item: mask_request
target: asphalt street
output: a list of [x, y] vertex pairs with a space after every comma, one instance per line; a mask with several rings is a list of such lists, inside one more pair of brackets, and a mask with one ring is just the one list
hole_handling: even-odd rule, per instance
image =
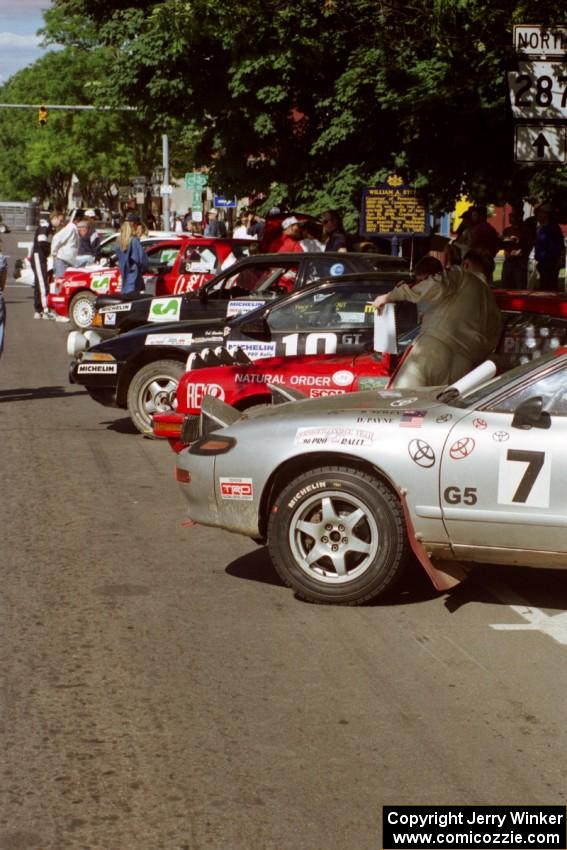
[[33, 320], [31, 289], [10, 283], [6, 292], [8, 319], [6, 347], [0, 366], [1, 511], [0, 692], [0, 850], [374, 850], [381, 847], [381, 807], [386, 804], [564, 804], [567, 779], [565, 701], [567, 678], [567, 586], [563, 572], [481, 568], [450, 595], [435, 593], [418, 568], [405, 587], [380, 603], [352, 610], [301, 603], [278, 580], [266, 551], [248, 540], [204, 527], [183, 528], [184, 504], [173, 476], [174, 456], [167, 444], [140, 437], [122, 411], [103, 408], [67, 381], [66, 324]]

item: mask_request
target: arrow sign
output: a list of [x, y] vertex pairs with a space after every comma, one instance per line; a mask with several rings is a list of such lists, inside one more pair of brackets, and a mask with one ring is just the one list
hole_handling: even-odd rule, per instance
[[562, 164], [567, 163], [567, 146], [566, 127], [559, 125], [523, 125], [515, 126], [515, 161], [521, 163]]
[[546, 146], [549, 147], [549, 143], [543, 133], [540, 133], [532, 144], [536, 149], [538, 159], [542, 159], [544, 156]]

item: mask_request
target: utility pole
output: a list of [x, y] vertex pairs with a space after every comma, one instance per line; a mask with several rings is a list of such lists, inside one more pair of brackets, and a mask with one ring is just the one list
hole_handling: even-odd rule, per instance
[[163, 211], [163, 227], [166, 231], [170, 230], [170, 201], [171, 187], [169, 181], [169, 143], [167, 134], [162, 134], [162, 150], [163, 180], [162, 187]]

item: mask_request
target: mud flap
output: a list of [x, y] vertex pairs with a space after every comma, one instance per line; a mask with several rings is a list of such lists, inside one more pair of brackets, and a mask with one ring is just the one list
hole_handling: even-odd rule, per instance
[[415, 555], [429, 577], [436, 590], [443, 591], [449, 590], [458, 585], [467, 577], [468, 573], [465, 565], [457, 561], [441, 561], [430, 557], [421, 541], [417, 539], [404, 493], [400, 491], [400, 497], [404, 513], [409, 542]]

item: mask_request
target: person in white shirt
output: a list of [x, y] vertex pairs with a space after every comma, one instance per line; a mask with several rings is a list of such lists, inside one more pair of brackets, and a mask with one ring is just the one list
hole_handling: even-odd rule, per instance
[[76, 262], [79, 248], [79, 235], [77, 227], [72, 219], [67, 224], [63, 225], [54, 235], [51, 243], [51, 254], [53, 258], [54, 278], [62, 277], [66, 270]]

